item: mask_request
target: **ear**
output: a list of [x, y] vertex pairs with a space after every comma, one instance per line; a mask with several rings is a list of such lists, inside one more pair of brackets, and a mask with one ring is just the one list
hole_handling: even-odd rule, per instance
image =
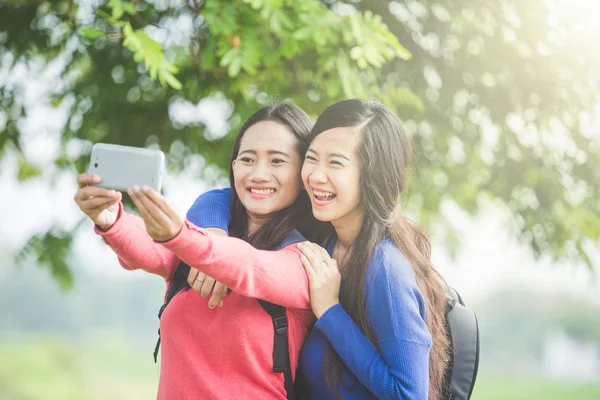
[[237, 160], [235, 158], [232, 162], [232, 169], [235, 165]]

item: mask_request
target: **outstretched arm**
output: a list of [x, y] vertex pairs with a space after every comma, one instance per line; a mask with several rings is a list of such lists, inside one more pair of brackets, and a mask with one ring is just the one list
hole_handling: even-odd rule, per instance
[[163, 277], [166, 281], [170, 280], [179, 261], [176, 255], [153, 240], [147, 233], [143, 220], [139, 217], [131, 215], [124, 211], [122, 203], [119, 203], [119, 209], [117, 218], [113, 225], [107, 230], [103, 231], [97, 226], [94, 227], [95, 232], [102, 237], [103, 241], [115, 252], [123, 268], [130, 270], [140, 269], [153, 274]]
[[249, 297], [260, 298], [270, 302], [292, 308], [309, 309], [308, 281], [300, 260], [298, 249], [293, 245], [278, 251], [270, 251], [258, 250], [246, 242], [236, 238], [210, 236], [205, 230], [184, 219], [163, 196], [149, 188], [133, 188], [130, 194], [144, 220], [148, 234], [192, 267], [196, 268], [228, 286], [233, 290]]

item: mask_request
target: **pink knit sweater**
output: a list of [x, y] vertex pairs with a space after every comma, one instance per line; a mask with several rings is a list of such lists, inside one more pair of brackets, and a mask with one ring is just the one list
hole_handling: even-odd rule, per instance
[[160, 243], [153, 241], [147, 234], [142, 219], [124, 212], [121, 205], [119, 218], [107, 232], [94, 229], [119, 257], [120, 264], [127, 270], [139, 269], [162, 276], [168, 284], [181, 260], [230, 287], [232, 292], [227, 295], [222, 308], [209, 309], [208, 300], [191, 290], [185, 290], [176, 295], [165, 310], [160, 321], [161, 339], [161, 363], [158, 399], [286, 399], [283, 374], [272, 372], [273, 328], [270, 316], [258, 305], [257, 298], [287, 307], [289, 323], [289, 350], [292, 368], [295, 373], [301, 346], [315, 318], [310, 310], [308, 281], [295, 244], [278, 251], [260, 251], [240, 239], [214, 236], [186, 220], [181, 232], [168, 242]]

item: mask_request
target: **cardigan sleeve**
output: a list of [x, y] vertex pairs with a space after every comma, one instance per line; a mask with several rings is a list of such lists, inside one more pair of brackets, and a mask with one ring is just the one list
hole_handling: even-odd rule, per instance
[[308, 279], [300, 259], [300, 252], [294, 244], [277, 251], [258, 250], [248, 243], [238, 238], [211, 235], [205, 230], [186, 220], [182, 229], [172, 240], [159, 243], [173, 253], [191, 267], [195, 268], [227, 286], [232, 290], [249, 297], [261, 299], [290, 308], [305, 309], [310, 309], [309, 289]]
[[106, 231], [102, 231], [96, 225], [93, 230], [101, 236], [104, 242], [115, 252], [122, 267], [129, 270], [135, 270], [140, 269], [162, 277], [169, 282], [179, 261], [175, 255], [155, 241], [147, 234], [144, 222], [141, 218], [127, 213], [123, 209], [122, 203], [119, 203], [119, 210], [117, 219], [111, 228]]
[[384, 253], [373, 256], [375, 262], [370, 262], [370, 272], [367, 276], [366, 288], [366, 299], [369, 318], [374, 331], [377, 347], [372, 343], [347, 313], [340, 304], [328, 309], [316, 323], [315, 327], [322, 331], [348, 368], [360, 382], [364, 385], [379, 399], [400, 399], [423, 400], [428, 398], [429, 372], [429, 355], [431, 344], [431, 337], [425, 323], [425, 309], [424, 300], [417, 286], [411, 267], [403, 256]]
[[230, 188], [224, 188], [207, 191], [199, 196], [187, 213], [187, 219], [197, 226], [205, 228], [218, 228], [223, 230], [228, 234], [228, 227], [231, 221], [231, 193]]

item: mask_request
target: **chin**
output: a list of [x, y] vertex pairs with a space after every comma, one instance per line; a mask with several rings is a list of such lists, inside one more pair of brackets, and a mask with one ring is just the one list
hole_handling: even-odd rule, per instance
[[250, 213], [259, 216], [264, 215], [268, 215], [278, 210], [274, 207], [270, 206], [260, 206], [252, 205], [250, 206], [245, 206], [246, 210]]
[[315, 210], [313, 207], [313, 216], [318, 220], [322, 222], [329, 222], [333, 220], [333, 216], [332, 213], [321, 210]]

